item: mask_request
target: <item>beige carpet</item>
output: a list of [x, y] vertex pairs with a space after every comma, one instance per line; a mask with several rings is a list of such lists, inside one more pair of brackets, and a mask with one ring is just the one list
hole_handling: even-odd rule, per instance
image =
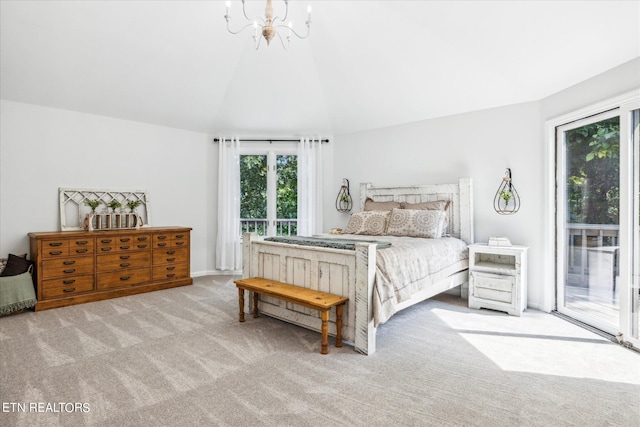
[[446, 294], [398, 313], [378, 331], [378, 353], [369, 357], [355, 353], [350, 345], [337, 350], [330, 339], [330, 355], [319, 355], [320, 334], [266, 317], [237, 322], [237, 292], [229, 275], [197, 278], [192, 286], [40, 312], [31, 312], [0, 318], [0, 398], [3, 404], [0, 419], [1, 426], [196, 426], [328, 426], [332, 425], [397, 426], [635, 426], [640, 418], [640, 355], [551, 315], [529, 310], [520, 318], [486, 310], [469, 310], [460, 299]]

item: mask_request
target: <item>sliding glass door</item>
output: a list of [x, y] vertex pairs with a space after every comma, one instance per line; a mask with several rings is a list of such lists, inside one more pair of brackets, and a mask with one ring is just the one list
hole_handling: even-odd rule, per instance
[[557, 168], [556, 175], [557, 191], [556, 195], [557, 215], [556, 223], [557, 283], [557, 307], [558, 311], [637, 345], [640, 326], [638, 312], [640, 304], [639, 283], [640, 266], [639, 193], [638, 123], [639, 109], [633, 102], [556, 127]]

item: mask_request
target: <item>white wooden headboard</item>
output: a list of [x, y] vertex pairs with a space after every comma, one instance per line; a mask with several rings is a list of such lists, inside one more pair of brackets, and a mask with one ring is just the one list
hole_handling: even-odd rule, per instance
[[392, 201], [412, 203], [440, 200], [452, 200], [452, 206], [448, 209], [449, 217], [449, 227], [447, 232], [453, 236], [459, 238], [469, 244], [474, 243], [472, 184], [471, 178], [460, 178], [457, 184], [431, 184], [411, 186], [391, 187], [375, 187], [370, 183], [360, 183], [360, 207], [363, 211], [365, 202], [368, 197], [375, 201]]

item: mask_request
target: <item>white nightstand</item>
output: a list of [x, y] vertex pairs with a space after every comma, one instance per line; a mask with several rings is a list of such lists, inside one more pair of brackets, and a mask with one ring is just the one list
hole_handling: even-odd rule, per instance
[[485, 308], [507, 312], [512, 315], [520, 316], [527, 305], [527, 247], [521, 246], [489, 246], [485, 244], [473, 244], [469, 247], [469, 292], [468, 303], [470, 308]]

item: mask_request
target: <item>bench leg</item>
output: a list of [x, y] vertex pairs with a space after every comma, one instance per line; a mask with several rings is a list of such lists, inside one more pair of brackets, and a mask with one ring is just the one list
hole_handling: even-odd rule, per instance
[[322, 322], [321, 331], [322, 335], [321, 350], [321, 354], [328, 354], [328, 328], [329, 312], [330, 311], [326, 310], [321, 312], [321, 318]]
[[338, 347], [342, 347], [342, 320], [343, 308], [344, 304], [341, 304], [336, 306], [336, 341], [335, 346]]
[[259, 294], [255, 292], [253, 294], [253, 306], [254, 304], [253, 311], [253, 317], [255, 318], [259, 318], [258, 305]]
[[244, 289], [240, 288], [238, 288], [239, 302], [239, 319], [240, 323], [245, 321], [244, 316]]

